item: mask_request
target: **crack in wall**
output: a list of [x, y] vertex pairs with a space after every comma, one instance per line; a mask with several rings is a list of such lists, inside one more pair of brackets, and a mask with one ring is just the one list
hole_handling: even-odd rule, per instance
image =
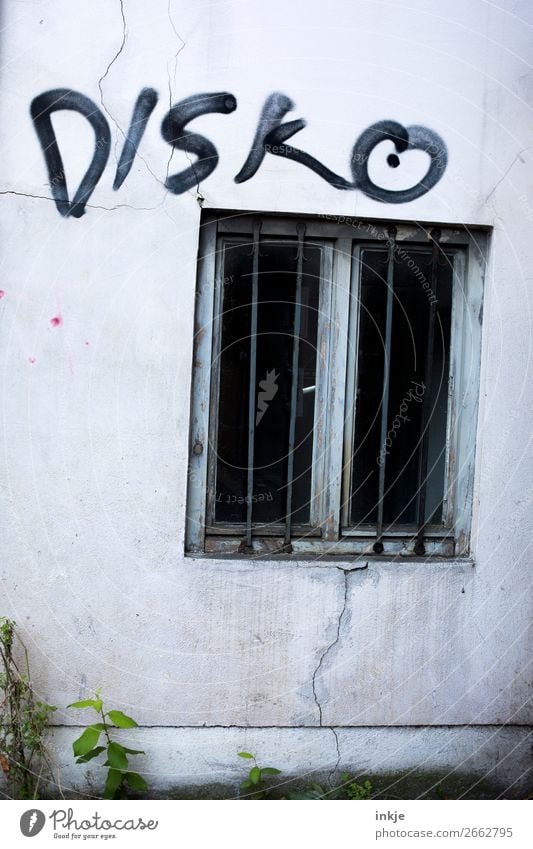
[[495, 193], [496, 190], [499, 186], [506, 178], [513, 167], [518, 160], [523, 161], [521, 158], [524, 153], [528, 152], [530, 148], [528, 147], [519, 151], [514, 158], [511, 163], [506, 170], [503, 175], [496, 183], [493, 188], [485, 198], [482, 204], [486, 204], [491, 196]]
[[321, 655], [318, 663], [313, 673], [312, 680], [312, 686], [314, 701], [318, 710], [319, 718], [319, 727], [323, 726], [322, 706], [318, 698], [316, 688], [316, 679], [321, 669], [326, 658], [330, 652], [339, 642], [342, 623], [342, 620], [347, 609], [348, 581], [349, 571], [342, 570], [344, 578], [344, 594], [342, 607], [338, 617], [336, 637], [325, 649]]
[[[124, 0], [119, 0], [122, 23], [122, 39], [119, 48], [109, 63], [104, 73], [98, 80], [98, 86], [100, 93], [100, 100], [102, 108], [115, 126], [117, 133], [114, 148], [115, 163], [118, 167], [119, 162], [117, 152], [120, 134], [125, 141], [126, 133], [114, 116], [107, 107], [104, 100], [103, 83], [107, 77], [112, 67], [117, 61], [123, 52], [126, 44], [127, 34], [127, 25], [124, 8]], [[165, 184], [152, 169], [144, 157], [143, 157], [136, 148], [135, 156], [140, 159], [150, 174], [161, 187], [165, 188]]]
[[329, 780], [332, 781], [339, 768], [340, 763], [341, 759], [341, 754], [339, 745], [339, 741], [337, 733], [333, 726], [328, 726], [332, 732], [335, 739], [335, 742], [337, 754], [337, 759], [336, 763], [334, 767], [331, 771], [329, 775]]
[[[87, 203], [85, 208], [96, 209], [106, 211], [113, 211], [121, 208], [125, 208], [138, 211], [153, 211], [159, 209], [164, 202], [164, 200], [156, 205], [149, 207], [141, 207], [123, 203], [108, 207], [100, 205], [96, 205]], [[0, 190], [0, 195], [15, 195], [20, 197], [24, 197], [32, 199], [42, 199], [56, 203], [56, 199], [52, 197], [11, 190]]]
[[[172, 29], [176, 37], [181, 44], [171, 61], [167, 63], [168, 88], [169, 96], [169, 111], [172, 110], [174, 97], [172, 89], [172, 84], [176, 85], [176, 79], [178, 60], [179, 56], [186, 46], [186, 41], [179, 33], [173, 21], [171, 9], [172, 0], [168, 0], [167, 7], [167, 15]], [[172, 146], [166, 169], [165, 184], [168, 180], [171, 163], [176, 149]], [[199, 192], [199, 184], [197, 179], [197, 187], [196, 196], [190, 189], [188, 193], [194, 195], [198, 201], [201, 196]], [[191, 160], [186, 150], [185, 152], [186, 156], [196, 177], [196, 172], [194, 169], [194, 164]], [[173, 73], [173, 82], [171, 77], [170, 68], [173, 61], [174, 66]]]
[[[99, 78], [98, 83], [100, 94], [100, 99], [102, 107], [111, 120], [113, 121], [117, 130], [121, 132], [124, 137], [126, 137], [122, 129], [114, 117], [108, 109], [104, 101], [103, 86], [103, 82], [109, 74], [111, 68], [119, 58], [125, 48], [127, 28], [124, 10], [123, 0], [119, 0], [120, 6], [120, 10], [122, 21], [122, 40], [119, 48], [109, 63], [103, 75]], [[115, 148], [114, 148], [116, 164], [118, 165], [117, 151], [118, 137], [115, 142]]]

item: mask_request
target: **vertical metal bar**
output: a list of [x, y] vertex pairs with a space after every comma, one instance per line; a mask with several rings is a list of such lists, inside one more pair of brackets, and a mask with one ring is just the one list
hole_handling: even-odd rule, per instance
[[256, 375], [257, 341], [258, 299], [258, 285], [261, 223], [254, 221], [253, 234], [252, 300], [251, 304], [250, 349], [249, 389], [248, 434], [247, 498], [246, 527], [245, 544], [247, 548], [252, 548], [252, 514], [254, 475], [254, 451], [256, 404]]
[[361, 285], [362, 249], [358, 244], [355, 248], [350, 278], [350, 296], [349, 307], [347, 373], [346, 386], [346, 405], [344, 435], [342, 493], [341, 508], [341, 527], [345, 528], [351, 526], [352, 496], [355, 468], [355, 427], [357, 400], [359, 332], [361, 309]]
[[287, 470], [286, 507], [284, 549], [289, 551], [291, 536], [292, 493], [293, 485], [294, 455], [296, 423], [299, 354], [300, 346], [302, 289], [303, 272], [305, 224], [297, 224], [298, 241], [296, 286], [294, 310], [294, 318], [291, 391], [288, 453]]
[[209, 420], [210, 424], [208, 441], [207, 482], [206, 517], [206, 532], [210, 531], [216, 523], [216, 504], [218, 452], [218, 429], [217, 425], [220, 397], [221, 363], [220, 358], [222, 339], [222, 325], [223, 311], [225, 307], [224, 279], [224, 270], [226, 259], [226, 241], [217, 240], [216, 246], [215, 269], [215, 276], [212, 343], [211, 376], [209, 412]]
[[[389, 251], [387, 263], [387, 290], [386, 313], [385, 342], [383, 377], [383, 392], [382, 401], [380, 445], [384, 447], [387, 435], [390, 377], [390, 365], [392, 330], [394, 269], [396, 245], [396, 227], [390, 227], [388, 231], [389, 239]], [[385, 486], [386, 458], [379, 468], [376, 540], [372, 549], [377, 553], [383, 553], [382, 535], [383, 529], [384, 499]]]
[[431, 399], [434, 345], [437, 301], [436, 296], [439, 255], [440, 251], [438, 241], [440, 237], [440, 231], [436, 228], [431, 232], [432, 246], [431, 279], [431, 294], [428, 321], [428, 331], [424, 375], [425, 385], [421, 416], [421, 425], [419, 445], [418, 480], [417, 533], [414, 548], [415, 555], [425, 555], [425, 547], [423, 539], [423, 532], [425, 525], [425, 515], [427, 484], [427, 473], [429, 442], [429, 415]]

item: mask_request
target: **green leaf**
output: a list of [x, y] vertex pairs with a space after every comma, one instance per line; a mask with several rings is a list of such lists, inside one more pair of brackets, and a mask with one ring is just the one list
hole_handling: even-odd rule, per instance
[[128, 754], [135, 754], [133, 755], [140, 754], [144, 754], [146, 753], [142, 750], [135, 750], [125, 747], [123, 747], [125, 753], [126, 752]]
[[77, 708], [75, 709], [92, 708], [99, 712], [102, 706], [102, 700], [98, 699], [97, 700], [91, 699], [79, 701], [68, 705], [67, 708]]
[[120, 711], [116, 710], [112, 710], [106, 714], [110, 719], [113, 724], [121, 728], [127, 728], [138, 727], [138, 723], [133, 719]]
[[124, 774], [118, 770], [112, 768], [109, 769], [103, 795], [104, 799], [112, 799], [122, 782]]
[[249, 778], [253, 785], [257, 785], [261, 779], [261, 771], [259, 767], [256, 766], [251, 769], [249, 774]]
[[42, 709], [43, 711], [48, 712], [53, 712], [57, 710], [58, 708], [45, 702], [40, 701], [36, 701], [36, 706]]
[[134, 772], [127, 772], [125, 775], [125, 779], [129, 785], [132, 789], [141, 791], [143, 790], [147, 790], [148, 786], [144, 778], [140, 775]]
[[85, 763], [92, 759], [96, 757], [105, 750], [105, 746], [98, 746], [80, 757], [76, 760], [76, 764]]
[[240, 788], [244, 790], [251, 788], [253, 786], [251, 781], [249, 780], [245, 780], [240, 784]]
[[81, 735], [78, 739], [73, 742], [73, 749], [74, 755], [78, 757], [86, 754], [93, 749], [94, 749], [100, 736], [100, 730], [90, 727], [89, 726]]
[[322, 800], [323, 796], [321, 792], [311, 788], [312, 789], [298, 791], [288, 792], [288, 799], [293, 800]]
[[239, 757], [247, 759], [253, 759], [254, 757], [253, 755], [247, 752], [239, 752], [238, 755]]
[[88, 727], [95, 729], [99, 731], [105, 731], [108, 726], [104, 723], [95, 723]]
[[128, 760], [123, 747], [119, 744], [115, 742], [112, 742], [108, 745], [107, 754], [109, 765], [113, 768], [119, 770], [125, 770], [128, 766]]
[[281, 770], [275, 768], [265, 767], [267, 768], [262, 768], [261, 771], [263, 775], [276, 775], [281, 774]]

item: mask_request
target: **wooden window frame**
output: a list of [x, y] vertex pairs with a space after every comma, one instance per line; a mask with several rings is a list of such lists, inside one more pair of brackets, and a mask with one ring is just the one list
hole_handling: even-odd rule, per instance
[[[194, 335], [185, 553], [243, 556], [242, 529], [233, 525], [213, 527], [218, 385], [217, 348], [220, 343], [220, 325], [223, 261], [218, 245], [253, 233], [254, 222], [261, 222], [261, 239], [296, 239], [298, 226], [305, 222], [305, 239], [325, 244], [319, 311], [317, 378], [315, 414], [320, 411], [321, 426], [315, 432], [313, 451], [312, 513], [310, 525], [292, 527], [291, 555], [280, 544], [284, 525], [255, 528], [253, 555], [280, 555], [297, 557], [302, 555], [375, 556], [373, 526], [347, 527], [347, 504], [350, 482], [357, 358], [347, 353], [358, 349], [359, 252], [366, 246], [386, 245], [391, 225], [395, 227], [395, 241], [409, 248], [429, 245], [437, 225], [351, 219], [328, 215], [316, 217], [211, 211], [203, 214], [200, 232]], [[440, 246], [454, 257], [446, 449], [446, 485], [443, 524], [424, 528], [424, 557], [415, 554], [413, 526], [396, 526], [383, 534], [381, 558], [401, 556], [415, 559], [465, 557], [470, 554], [470, 542], [481, 350], [481, 321], [488, 238], [486, 229], [438, 225]]]

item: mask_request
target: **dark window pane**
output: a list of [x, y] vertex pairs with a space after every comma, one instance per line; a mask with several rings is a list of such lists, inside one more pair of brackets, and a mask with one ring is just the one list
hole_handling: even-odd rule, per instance
[[[381, 444], [381, 407], [383, 395], [383, 372], [385, 337], [386, 269], [386, 252], [362, 251], [361, 326], [359, 357], [360, 366], [356, 408], [355, 456], [353, 482], [352, 519], [354, 523], [376, 522], [378, 495], [378, 480], [380, 465], [385, 464], [384, 525], [415, 524], [417, 515], [418, 479], [422, 408], [426, 393], [425, 374], [431, 292], [431, 250], [407, 250], [400, 246], [397, 251], [394, 272], [394, 289], [387, 428], [386, 440]], [[437, 306], [429, 413], [429, 443], [428, 476], [425, 521], [442, 522], [442, 502], [444, 490], [446, 426], [451, 316], [452, 258], [441, 255], [437, 285]]]
[[247, 465], [247, 436], [250, 348], [251, 286], [252, 260], [250, 256], [250, 245], [226, 245], [224, 249], [220, 363], [220, 391], [217, 424], [218, 433], [215, 508], [215, 520], [229, 522], [245, 522], [246, 509], [243, 497], [246, 493]]
[[[259, 267], [256, 375], [256, 424], [254, 450], [253, 522], [260, 524], [284, 522], [285, 518], [295, 302], [297, 265], [297, 246], [295, 242], [275, 243], [262, 241]], [[226, 251], [224, 275], [228, 281], [224, 288], [219, 416], [219, 437], [217, 469], [216, 521], [244, 523], [246, 518], [247, 487], [248, 399], [250, 351], [251, 290], [252, 286], [250, 246], [240, 249], [245, 272], [238, 273], [227, 264], [232, 252]], [[320, 248], [306, 246], [303, 270], [295, 448], [294, 453], [292, 522], [308, 522], [311, 485], [314, 409], [314, 392], [303, 393], [303, 387], [314, 387], [316, 376], [316, 346], [321, 257]]]
[[379, 467], [377, 460], [380, 450], [381, 407], [382, 401], [387, 287], [386, 283], [388, 251], [368, 249], [361, 252], [359, 323], [359, 340], [357, 356], [357, 386], [355, 408], [355, 432], [353, 462], [352, 497], [352, 522], [357, 523], [374, 523], [377, 519], [377, 508]]

